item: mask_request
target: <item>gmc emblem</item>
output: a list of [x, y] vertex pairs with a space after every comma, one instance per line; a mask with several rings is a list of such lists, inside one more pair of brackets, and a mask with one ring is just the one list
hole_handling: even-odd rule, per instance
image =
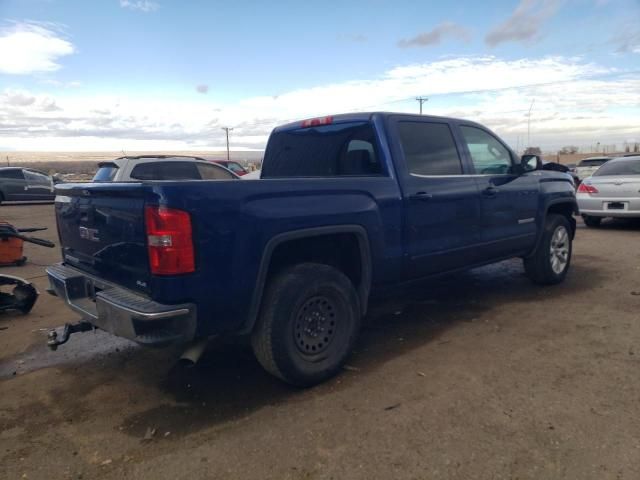
[[96, 242], [100, 242], [99, 233], [97, 229], [93, 229], [81, 226], [80, 228], [79, 226], [79, 232], [80, 238]]

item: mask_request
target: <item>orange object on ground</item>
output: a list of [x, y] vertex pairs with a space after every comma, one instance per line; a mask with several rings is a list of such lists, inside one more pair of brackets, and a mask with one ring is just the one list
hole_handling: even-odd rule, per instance
[[22, 239], [7, 235], [5, 234], [11, 232], [17, 232], [11, 224], [0, 221], [0, 266], [11, 265], [22, 265], [26, 260], [23, 254], [23, 246], [24, 242]]

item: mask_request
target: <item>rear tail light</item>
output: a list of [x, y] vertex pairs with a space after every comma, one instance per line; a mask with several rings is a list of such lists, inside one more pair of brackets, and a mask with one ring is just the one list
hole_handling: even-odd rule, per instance
[[303, 128], [313, 127], [316, 126], [329, 125], [333, 123], [333, 116], [327, 116], [326, 117], [322, 117], [304, 120], [302, 121], [301, 126]]
[[586, 184], [583, 181], [578, 188], [578, 192], [581, 193], [595, 194], [599, 193], [599, 192], [595, 186]]
[[184, 211], [157, 206], [146, 206], [145, 211], [145, 220], [147, 235], [149, 257], [151, 273], [157, 275], [172, 275], [190, 273], [195, 272], [195, 259], [190, 214]]

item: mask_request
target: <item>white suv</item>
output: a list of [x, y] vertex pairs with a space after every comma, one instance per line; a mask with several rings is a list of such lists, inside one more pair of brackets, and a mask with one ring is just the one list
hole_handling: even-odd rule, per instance
[[580, 161], [574, 171], [579, 180], [582, 181], [586, 178], [594, 174], [597, 169], [611, 159], [611, 157], [590, 157]]
[[122, 182], [154, 180], [237, 180], [239, 177], [229, 170], [221, 166], [198, 157], [174, 155], [144, 155], [118, 158], [114, 160], [99, 163], [99, 168], [94, 177], [92, 182]]

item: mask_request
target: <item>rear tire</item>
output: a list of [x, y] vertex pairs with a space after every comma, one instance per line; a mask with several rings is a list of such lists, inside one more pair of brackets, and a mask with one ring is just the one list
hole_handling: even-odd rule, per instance
[[569, 269], [572, 252], [572, 242], [571, 227], [569, 221], [565, 216], [557, 214], [548, 214], [540, 242], [536, 250], [531, 256], [524, 259], [524, 266], [527, 276], [535, 283], [543, 285], [557, 284], [563, 281]]
[[5, 200], [4, 195], [1, 191], [0, 194], [0, 206]]
[[268, 283], [259, 318], [251, 337], [254, 354], [264, 369], [286, 382], [301, 387], [313, 386], [333, 376], [339, 372], [351, 351], [360, 327], [360, 316], [359, 300], [352, 282], [341, 272], [333, 267], [321, 264], [305, 263], [287, 268]]
[[585, 215], [581, 215], [584, 222], [587, 227], [599, 227], [601, 223], [602, 219], [601, 217], [597, 217]]

